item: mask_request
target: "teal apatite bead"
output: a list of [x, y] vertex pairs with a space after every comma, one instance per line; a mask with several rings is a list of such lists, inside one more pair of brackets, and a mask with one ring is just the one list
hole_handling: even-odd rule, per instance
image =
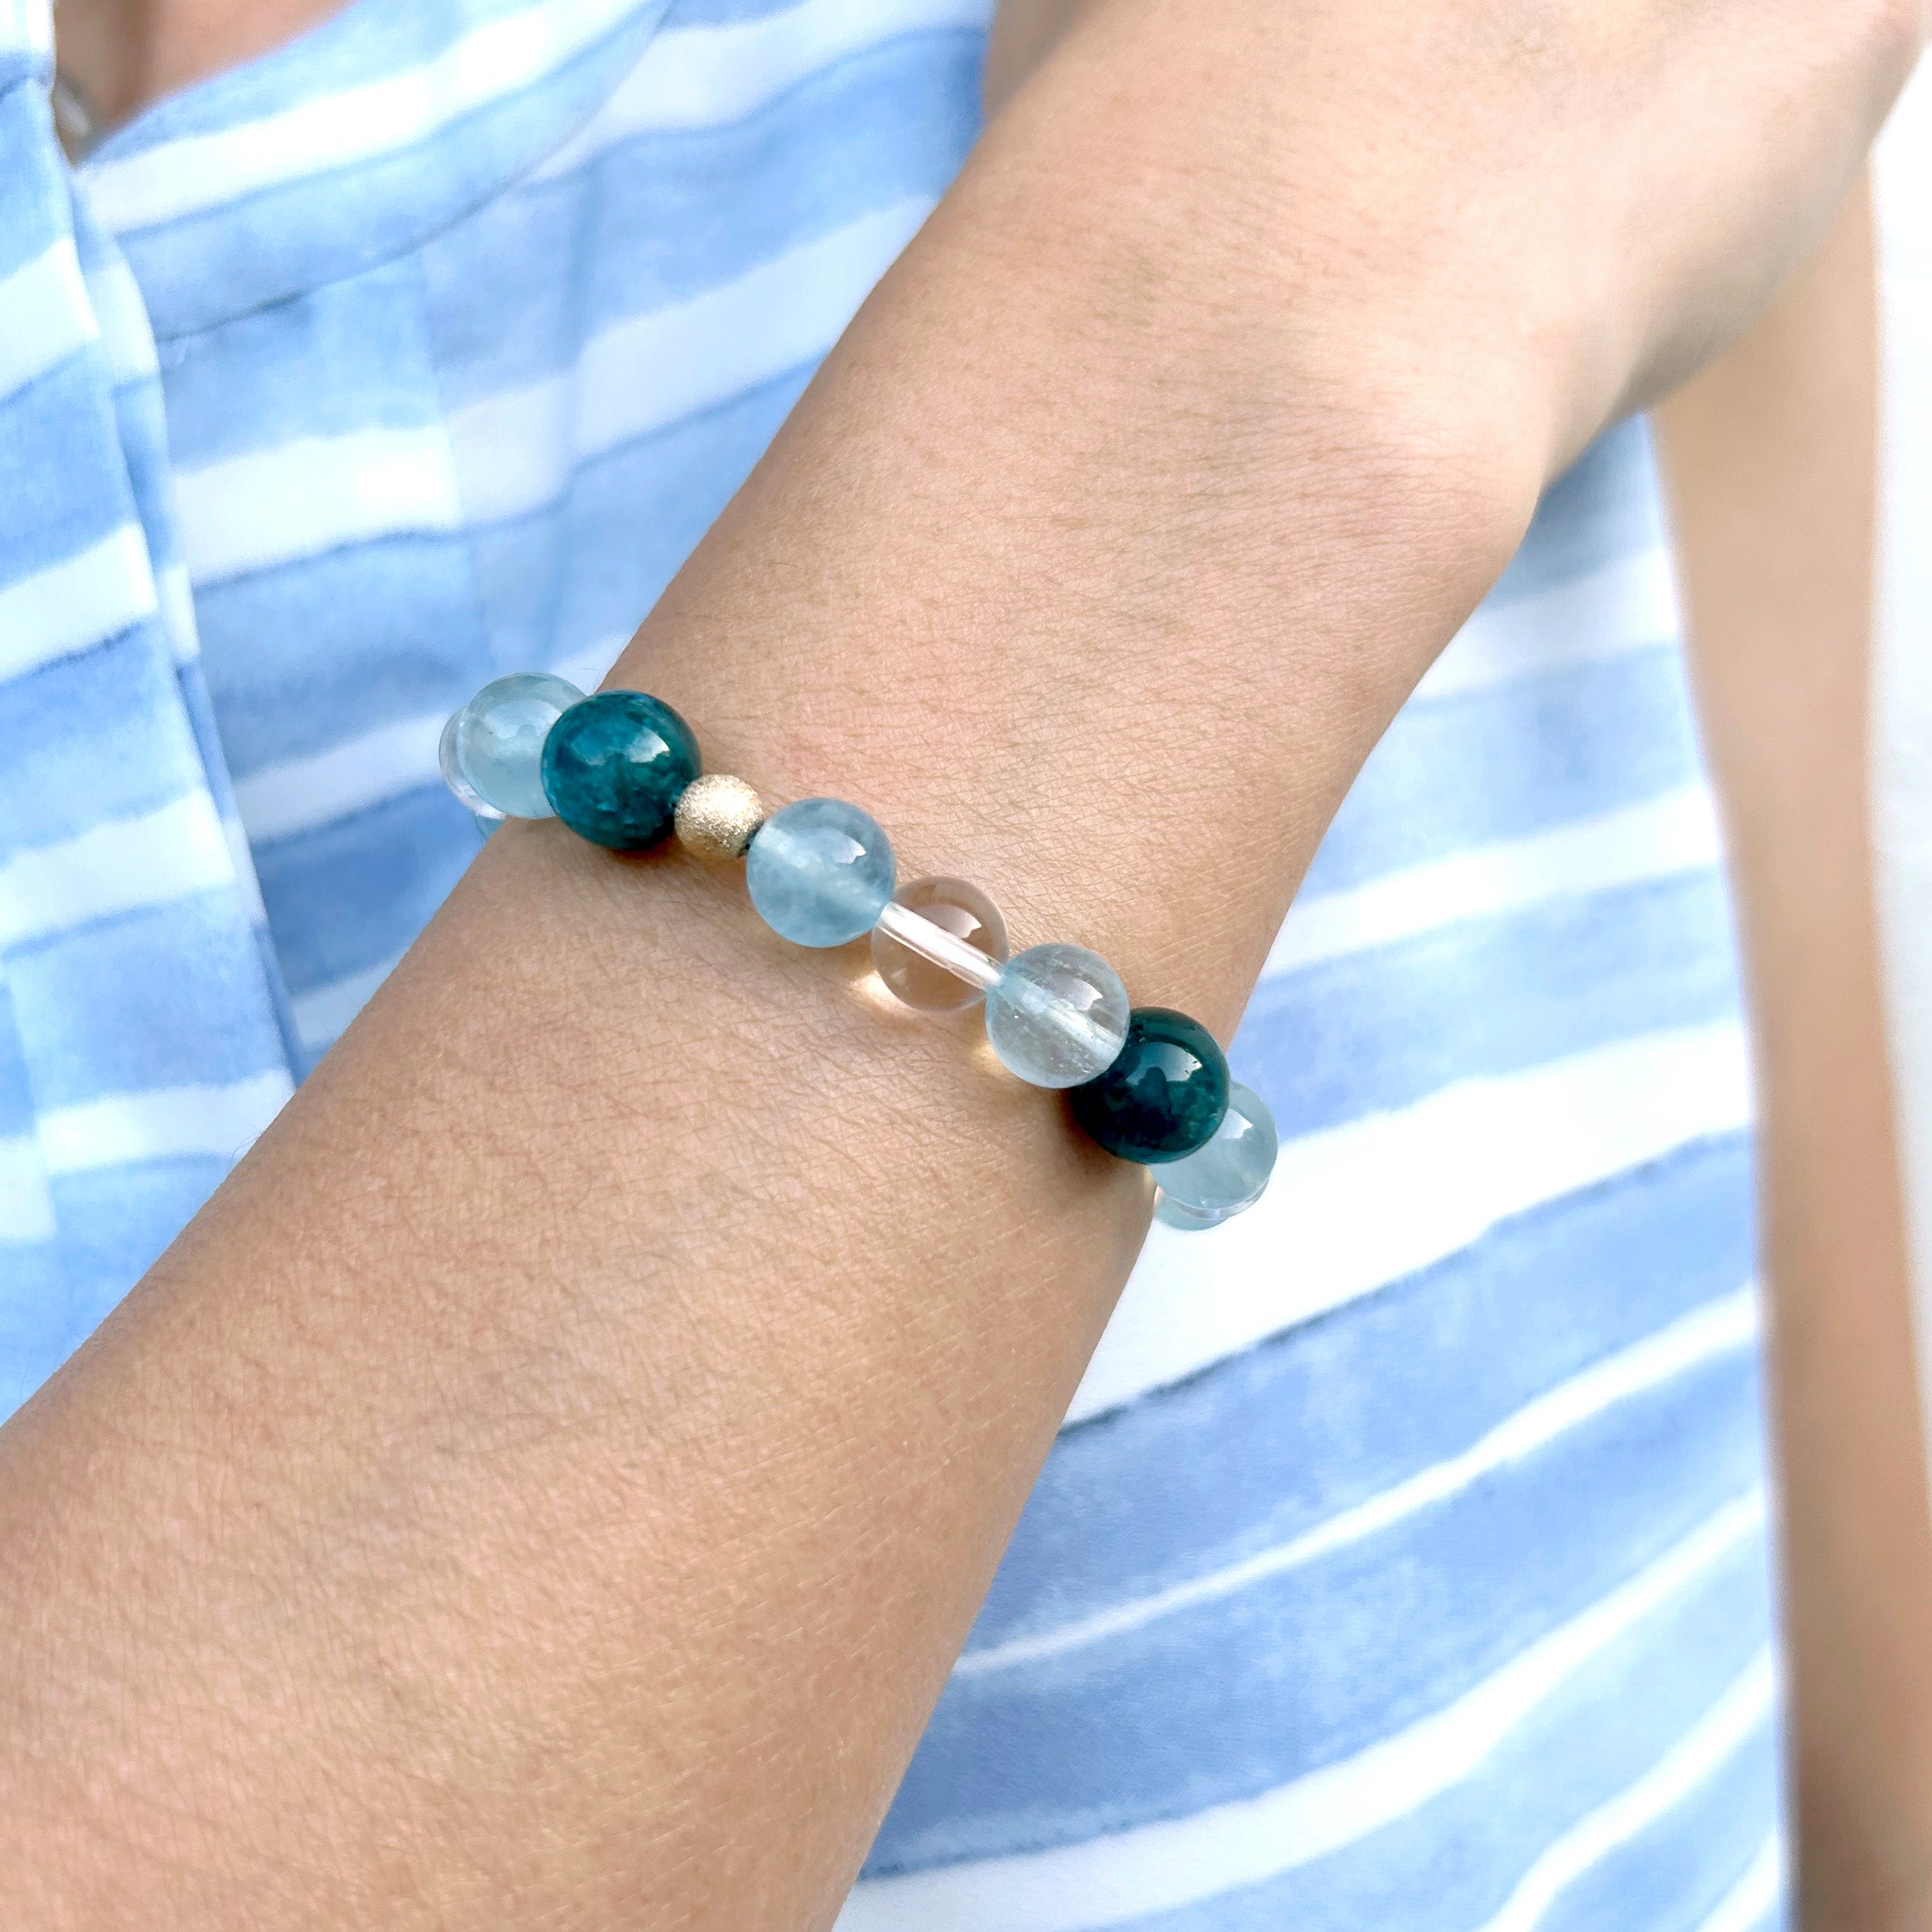
[[1075, 1119], [1097, 1144], [1121, 1158], [1150, 1165], [1176, 1161], [1207, 1144], [1219, 1127], [1228, 1106], [1231, 1080], [1224, 1054], [1206, 1029], [1189, 1015], [1172, 1009], [1148, 1007], [1133, 1010], [1121, 1051], [1104, 1073], [1071, 1090], [1069, 1097]]
[[864, 811], [843, 801], [814, 798], [787, 805], [767, 819], [753, 837], [746, 855], [747, 887], [755, 910], [772, 929], [795, 944], [817, 948], [842, 945], [871, 931], [893, 896], [896, 884], [896, 859], [883, 829]]
[[549, 731], [542, 753], [543, 790], [560, 820], [586, 839], [617, 851], [641, 851], [658, 844], [672, 832], [677, 799], [702, 770], [697, 740], [678, 713], [658, 699], [642, 692], [617, 691], [595, 694], [564, 711]]

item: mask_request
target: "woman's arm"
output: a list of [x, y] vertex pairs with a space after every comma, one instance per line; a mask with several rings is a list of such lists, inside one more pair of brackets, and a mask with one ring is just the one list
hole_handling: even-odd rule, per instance
[[1757, 1042], [1766, 1267], [1770, 1289], [1801, 1890], [1806, 1932], [1922, 1926], [1932, 1905], [1932, 1550], [1874, 914], [1868, 743], [1877, 415], [1875, 285], [1869, 193], [1860, 189], [1809, 267], [1747, 338], [1658, 412], [1706, 731], [1726, 808]]
[[[371, 1009], [117, 1318], [0, 1437], [0, 1854], [18, 1926], [825, 1925], [870, 1836], [1143, 1233], [1145, 1177], [1081, 1146], [1049, 1101], [995, 1079], [961, 1037], [872, 1005], [846, 960], [785, 948], [726, 883], [672, 855], [625, 864], [544, 825], [502, 832]], [[619, 667], [693, 719], [712, 761], [785, 796], [842, 792], [877, 811], [908, 865], [976, 876], [1026, 937], [1075, 938], [1110, 956], [1134, 991], [1231, 1028], [1300, 872], [1366, 751], [1512, 548], [1543, 480], [1614, 407], [1743, 320], [1840, 192], [1913, 42], [1898, 0], [1730, 0], [1696, 11], [1628, 0], [1560, 32], [1501, 5], [1119, 2], [1091, 7], [1001, 120]], [[1717, 137], [1702, 125], [1716, 74], [1737, 93]]]

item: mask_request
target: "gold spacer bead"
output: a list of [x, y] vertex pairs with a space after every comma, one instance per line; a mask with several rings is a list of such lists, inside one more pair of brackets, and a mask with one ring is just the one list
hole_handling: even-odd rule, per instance
[[757, 792], [743, 779], [722, 774], [704, 774], [694, 780], [682, 792], [674, 810], [675, 835], [687, 850], [706, 860], [721, 861], [742, 858], [767, 814]]

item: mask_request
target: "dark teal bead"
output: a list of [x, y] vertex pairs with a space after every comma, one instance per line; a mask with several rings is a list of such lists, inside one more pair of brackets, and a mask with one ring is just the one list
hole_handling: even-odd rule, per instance
[[1178, 1160], [1205, 1145], [1217, 1131], [1229, 1106], [1230, 1074], [1224, 1054], [1206, 1028], [1183, 1012], [1161, 1008], [1137, 1008], [1131, 1012], [1123, 1048], [1105, 1073], [1070, 1090], [1069, 1100], [1077, 1121], [1097, 1144], [1119, 1157], [1148, 1165]]
[[645, 693], [620, 691], [596, 694], [565, 709], [551, 727], [543, 744], [540, 769], [544, 793], [560, 820], [586, 839], [617, 851], [638, 851], [657, 845], [672, 832], [676, 801], [702, 768], [698, 742], [682, 719], [668, 706]]

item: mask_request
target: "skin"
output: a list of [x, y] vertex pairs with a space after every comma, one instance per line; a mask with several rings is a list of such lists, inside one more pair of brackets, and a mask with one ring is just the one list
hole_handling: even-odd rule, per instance
[[1928, 1515], [1873, 901], [1868, 730], [1875, 501], [1877, 362], [1870, 199], [1859, 193], [1811, 263], [1746, 340], [1658, 412], [1706, 738], [1723, 799], [1757, 1032], [1764, 1245], [1774, 1293], [1773, 1397], [1779, 1434], [1787, 1648], [1804, 1923], [1889, 1925], [1924, 1922], [1927, 1884], [1920, 1794], [1932, 1787], [1932, 1675], [1922, 1660], [1932, 1617], [1932, 1515]]
[[[675, 854], [621, 862], [546, 825], [506, 828], [355, 1027], [138, 1291], [0, 1437], [0, 1853], [21, 1927], [827, 1926], [857, 1866], [1143, 1233], [1145, 1177], [1081, 1145], [1051, 1105], [992, 1078], [966, 1039], [869, 1003], [854, 961], [786, 949], [723, 880]], [[1308, 0], [1301, 9], [1097, 0], [1060, 33], [618, 667], [699, 722], [710, 763], [788, 796], [831, 791], [874, 809], [913, 869], [969, 872], [1024, 934], [1073, 937], [1227, 1037], [1297, 880], [1363, 756], [1515, 546], [1539, 489], [1604, 421], [1734, 341], [1822, 236], [1918, 43], [1917, 14], [1878, 0], [1618, 0], [1576, 11], [1484, 1]], [[1835, 1517], [1822, 1450], [1898, 1451], [1898, 1375], [1867, 1383], [1902, 1305], [1895, 1200], [1825, 1130], [1889, 1161], [1869, 939], [1859, 754], [1809, 757], [1825, 822], [1779, 799], [1788, 767], [1751, 748], [1755, 685], [1692, 572], [1692, 600], [1730, 793], [1764, 1052], [1782, 1419], [1815, 1461], [1791, 1488], [1797, 1644], [1859, 1656], [1797, 1672], [1809, 1925], [1923, 1924], [1927, 1781], [1915, 1474]], [[1815, 717], [1859, 743], [1862, 631], [1836, 612], [1825, 709], [1786, 720], [1790, 751]], [[1845, 1035], [1804, 1044], [1820, 987], [1845, 995]]]

